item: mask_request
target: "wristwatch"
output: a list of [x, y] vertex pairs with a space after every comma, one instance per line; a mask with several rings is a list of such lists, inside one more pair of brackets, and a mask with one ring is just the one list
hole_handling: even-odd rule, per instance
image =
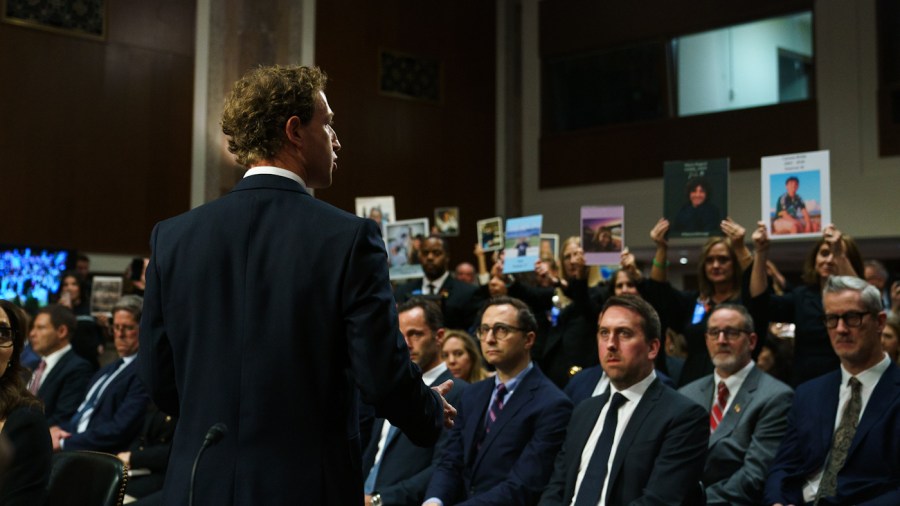
[[378, 493], [373, 493], [372, 497], [371, 498], [371, 505], [374, 506], [383, 506], [382, 496]]

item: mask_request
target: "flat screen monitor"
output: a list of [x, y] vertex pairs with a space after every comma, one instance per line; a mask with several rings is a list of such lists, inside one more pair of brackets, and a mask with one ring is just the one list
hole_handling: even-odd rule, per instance
[[12, 301], [27, 309], [32, 309], [45, 306], [58, 294], [60, 287], [60, 276], [74, 261], [74, 251], [67, 249], [29, 246], [25, 245], [0, 245], [0, 298]]

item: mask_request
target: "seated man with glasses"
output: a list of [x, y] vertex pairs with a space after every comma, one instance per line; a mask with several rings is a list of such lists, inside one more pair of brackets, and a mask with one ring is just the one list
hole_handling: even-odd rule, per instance
[[721, 304], [714, 309], [707, 322], [706, 342], [710, 357], [715, 367], [714, 373], [682, 387], [679, 392], [709, 410], [711, 434], [702, 481], [705, 487], [708, 505], [759, 504], [767, 470], [787, 428], [787, 416], [794, 395], [791, 388], [755, 367], [751, 355], [758, 342], [751, 316], [743, 306], [734, 304]]
[[878, 289], [855, 276], [830, 276], [823, 287], [824, 322], [833, 348], [841, 363], [841, 369], [799, 385], [788, 420], [788, 429], [768, 474], [763, 505], [812, 504], [825, 505], [849, 504], [900, 505], [900, 368], [892, 362], [882, 348], [880, 337], [886, 318]]
[[535, 504], [550, 478], [555, 457], [564, 439], [573, 404], [530, 360], [530, 351], [534, 343], [537, 324], [534, 316], [522, 301], [508, 297], [497, 297], [489, 301], [483, 310], [476, 331], [486, 361], [496, 367], [497, 375], [471, 385], [462, 393], [456, 421], [427, 489], [425, 505], [449, 506], [460, 503], [519, 505]]

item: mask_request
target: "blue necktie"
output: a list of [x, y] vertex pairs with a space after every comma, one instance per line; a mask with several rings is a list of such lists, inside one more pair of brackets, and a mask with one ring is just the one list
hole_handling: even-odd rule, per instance
[[72, 425], [76, 431], [82, 417], [93, 409], [102, 391], [111, 377], [121, 366], [124, 362], [124, 360], [120, 358], [115, 363], [115, 367], [111, 369], [109, 373], [100, 378], [97, 383], [98, 386], [94, 390], [91, 395], [81, 408], [72, 418]]
[[617, 392], [613, 395], [604, 423], [602, 431], [590, 460], [579, 490], [576, 499], [574, 506], [595, 506], [599, 503], [602, 490], [610, 462], [609, 461], [617, 426], [618, 408], [628, 400], [622, 394]]
[[[381, 453], [380, 458], [375, 461], [364, 483], [364, 493], [369, 496], [373, 493], [380, 465], [384, 458], [386, 451], [386, 447], [396, 434], [398, 430], [396, 426], [390, 426], [388, 433], [383, 444], [384, 448]], [[389, 423], [386, 419], [383, 423]]]

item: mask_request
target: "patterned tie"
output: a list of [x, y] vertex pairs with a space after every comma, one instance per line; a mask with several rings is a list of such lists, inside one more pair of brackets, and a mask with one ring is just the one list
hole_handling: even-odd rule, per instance
[[598, 504], [609, 465], [609, 461], [617, 427], [618, 416], [618, 409], [628, 400], [625, 396], [617, 392], [612, 397], [604, 422], [603, 428], [579, 488], [574, 506], [594, 506]]
[[497, 387], [495, 399], [488, 412], [488, 416], [486, 420], [485, 433], [487, 435], [490, 431], [491, 427], [495, 422], [503, 408], [504, 404], [503, 400], [507, 392], [505, 384], [499, 383]]
[[28, 389], [32, 394], [37, 395], [40, 387], [43, 374], [47, 366], [46, 360], [41, 360], [41, 361], [37, 369], [35, 370], [30, 383]]
[[842, 415], [837, 429], [833, 437], [832, 445], [817, 493], [815, 503], [818, 504], [823, 497], [833, 496], [836, 492], [837, 475], [846, 461], [847, 455], [856, 431], [862, 406], [861, 383], [857, 378], [851, 377], [848, 382], [851, 391], [851, 395]]
[[710, 434], [717, 428], [723, 417], [729, 396], [729, 391], [723, 380], [718, 383], [718, 390], [717, 401], [710, 413]]

